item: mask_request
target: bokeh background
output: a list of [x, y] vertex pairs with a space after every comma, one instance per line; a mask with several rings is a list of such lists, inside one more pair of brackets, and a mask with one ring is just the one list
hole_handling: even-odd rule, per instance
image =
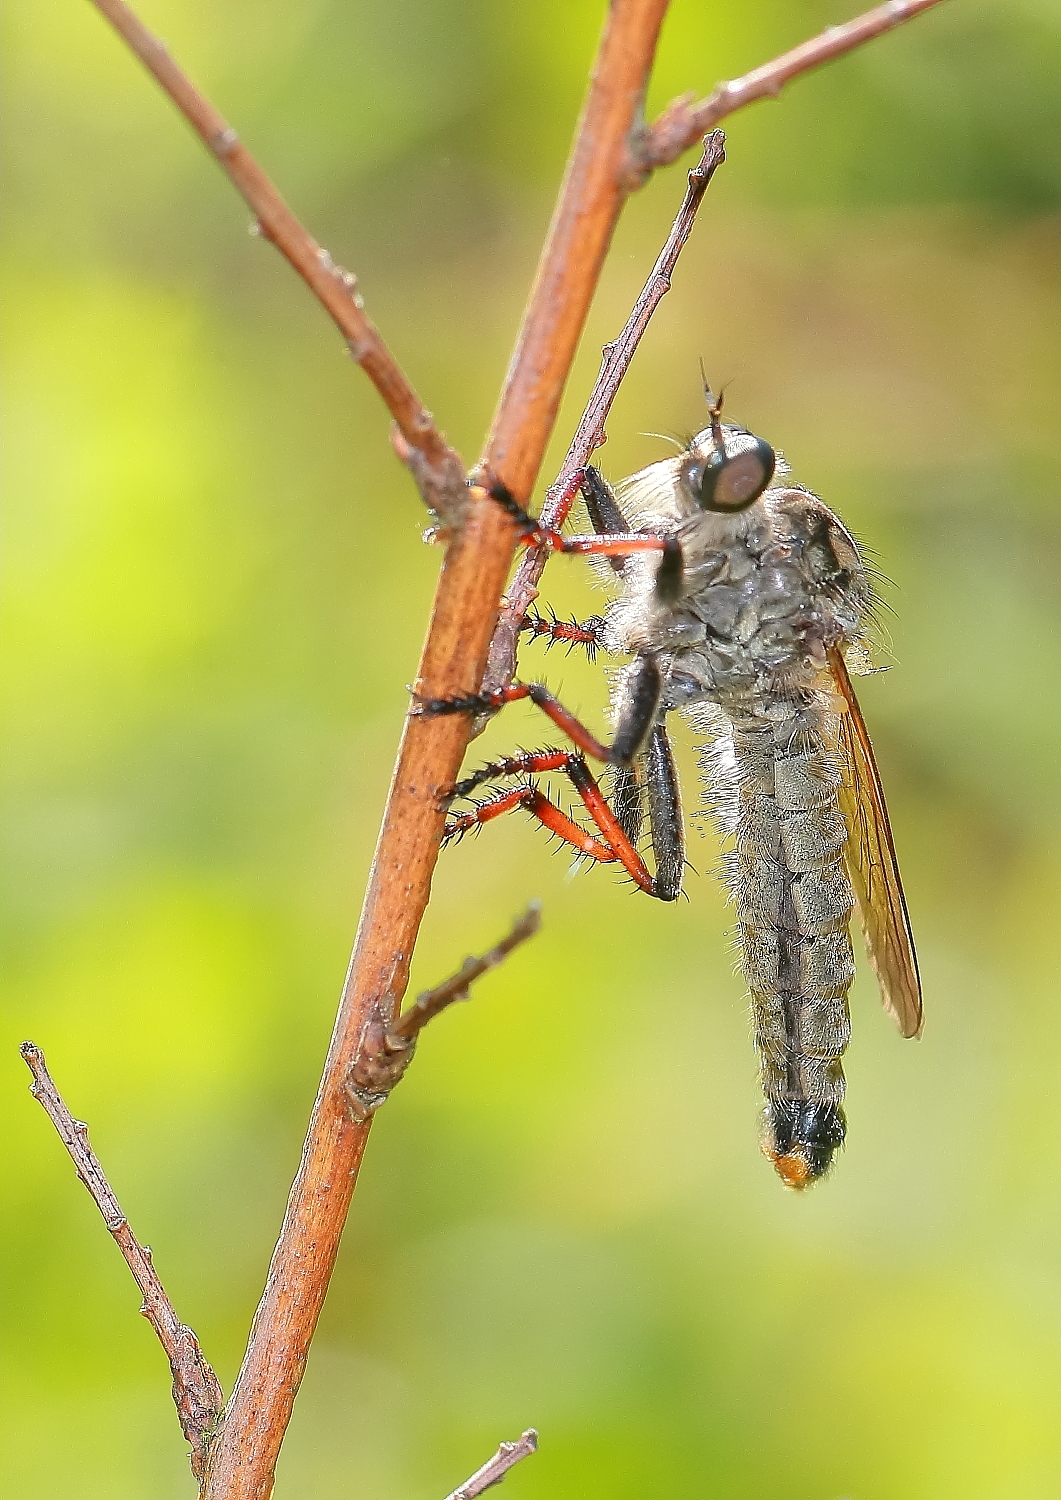
[[[510, 1495], [815, 1500], [1047, 1500], [1061, 1488], [1061, 987], [1061, 608], [1058, 8], [1041, 0], [991, 0], [943, 8], [729, 121], [729, 158], [615, 409], [603, 465], [616, 478], [670, 451], [658, 436], [701, 426], [698, 359], [727, 390], [730, 413], [767, 436], [867, 542], [889, 582], [878, 675], [860, 689], [885, 777], [922, 961], [929, 1021], [919, 1046], [899, 1041], [863, 964], [853, 995], [848, 1147], [832, 1179], [803, 1198], [785, 1194], [758, 1153], [755, 1069], [710, 829], [692, 837], [689, 901], [667, 909], [632, 894], [607, 870], [578, 874], [518, 817], [443, 856], [413, 975], [421, 989], [494, 940], [531, 895], [544, 900], [544, 933], [434, 1029], [374, 1130], [332, 1290], [279, 1469], [277, 1497], [436, 1500], [525, 1425], [541, 1429], [542, 1451], [507, 1480]], [[186, 128], [89, 5], [42, 0], [6, 10], [6, 375], [4, 1207], [8, 1274], [6, 1492], [26, 1500], [192, 1496], [164, 1367], [125, 1269], [27, 1087], [17, 1041], [38, 1040], [172, 1293], [229, 1388], [283, 1210], [347, 958], [438, 563], [372, 389]], [[151, 1], [144, 16], [225, 112], [323, 243], [358, 274], [371, 311], [461, 451], [473, 458], [487, 426], [560, 174], [604, 7], [577, 0], [307, 0]], [[674, 0], [649, 103], [744, 71], [850, 12], [840, 4]], [[662, 240], [685, 184], [672, 168], [628, 205], [551, 452], [555, 467], [595, 372]], [[602, 671], [530, 645], [524, 660], [600, 726], [607, 692]], [[591, 612], [603, 602], [578, 561], [556, 559], [545, 582], [557, 609]], [[549, 738], [522, 705], [493, 726], [472, 755]], [[690, 812], [696, 807], [694, 751], [682, 742]]]

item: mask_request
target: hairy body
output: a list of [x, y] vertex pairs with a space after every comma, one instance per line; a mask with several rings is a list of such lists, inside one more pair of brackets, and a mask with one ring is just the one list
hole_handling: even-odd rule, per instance
[[[824, 1174], [844, 1136], [842, 1056], [850, 1035], [847, 995], [854, 972], [849, 920], [856, 904], [884, 1002], [906, 1037], [921, 1034], [922, 1002], [916, 958], [879, 775], [846, 664], [847, 652], [860, 648], [873, 591], [851, 533], [814, 494], [789, 482], [771, 446], [745, 429], [720, 422], [720, 405], [709, 398], [710, 424], [677, 457], [655, 464], [623, 483], [617, 499], [594, 468], [585, 469], [580, 482], [595, 536], [566, 536], [533, 520], [500, 484], [490, 489], [530, 542], [607, 561], [621, 587], [602, 621], [528, 621], [532, 633], [631, 656], [615, 679], [612, 743], [603, 744], [541, 684], [514, 681], [506, 688], [422, 703], [421, 712], [484, 712], [524, 698], [536, 703], [576, 748], [522, 751], [485, 765], [451, 789], [460, 798], [497, 779], [525, 778], [450, 819], [444, 834], [450, 840], [521, 807], [578, 851], [599, 862], [620, 861], [642, 892], [669, 902], [680, 895], [685, 859], [678, 779], [667, 732], [667, 715], [682, 710], [707, 739], [704, 762], [712, 808], [733, 843], [727, 858], [743, 970], [749, 986], [766, 1108], [763, 1146], [786, 1184], [800, 1189]], [[558, 769], [567, 775], [595, 826], [589, 831], [547, 797], [533, 777]], [[587, 765], [587, 756], [612, 767], [611, 795], [606, 797]], [[647, 811], [654, 858], [651, 869], [637, 846]]]
[[[827, 653], [859, 641], [872, 592], [855, 541], [832, 512], [807, 490], [776, 481], [745, 509], [733, 513], [702, 509], [686, 476], [713, 442], [708, 429], [678, 458], [651, 466], [622, 485], [618, 500], [630, 525], [640, 531], [678, 537], [682, 556], [681, 580], [668, 599], [658, 597], [655, 559], [633, 557], [622, 565], [622, 590], [605, 615], [604, 644], [635, 657], [617, 683], [615, 718], [621, 722], [638, 657], [653, 656], [662, 677], [659, 716], [683, 709], [710, 738], [705, 760], [711, 805], [734, 845], [728, 866], [743, 970], [751, 992], [754, 1031], [767, 1103], [765, 1149], [792, 1185], [822, 1173], [844, 1136], [842, 1055], [851, 1034], [846, 997], [855, 969], [848, 926], [855, 898], [843, 864], [848, 831], [838, 803], [838, 702]], [[726, 447], [731, 454], [756, 441], [727, 426]]]

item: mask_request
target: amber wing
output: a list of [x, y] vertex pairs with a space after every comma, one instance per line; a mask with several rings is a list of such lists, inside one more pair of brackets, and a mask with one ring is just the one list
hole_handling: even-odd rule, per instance
[[829, 652], [830, 665], [846, 709], [840, 716], [839, 742], [843, 779], [838, 799], [850, 833], [844, 859], [856, 899], [869, 955], [880, 984], [883, 1002], [905, 1037], [919, 1037], [923, 1023], [922, 993], [911, 929], [883, 792], [871, 744], [844, 659], [837, 648]]

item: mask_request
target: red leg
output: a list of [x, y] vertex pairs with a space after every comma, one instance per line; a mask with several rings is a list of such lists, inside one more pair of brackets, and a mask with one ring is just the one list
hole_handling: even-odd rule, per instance
[[498, 709], [508, 703], [530, 698], [553, 721], [584, 754], [607, 764], [630, 766], [645, 741], [658, 710], [662, 688], [661, 674], [653, 657], [645, 655], [636, 658], [625, 678], [614, 740], [610, 747], [603, 744], [541, 684], [513, 682], [506, 688], [443, 699], [420, 699], [419, 712], [425, 716], [465, 712], [483, 713]]
[[472, 774], [455, 785], [447, 800], [469, 796], [476, 790], [488, 782], [515, 775], [540, 774], [556, 770], [567, 772], [569, 763], [578, 758], [572, 751], [558, 750], [519, 752], [511, 756], [502, 757], [493, 762], [485, 764]]
[[499, 708], [506, 704], [528, 698], [542, 709], [557, 727], [561, 729], [581, 751], [602, 762], [609, 763], [613, 757], [610, 749], [597, 740], [595, 736], [541, 684], [513, 682], [509, 687], [490, 692], [443, 699], [424, 699], [420, 701], [420, 712], [425, 715], [437, 715], [464, 712], [483, 712]]
[[525, 617], [521, 630], [529, 633], [535, 638], [546, 638], [549, 646], [559, 642], [567, 644], [569, 652], [577, 646], [583, 646], [591, 663], [595, 659], [596, 653], [601, 646], [602, 616], [593, 616], [581, 623], [574, 617], [569, 621], [559, 620], [552, 611], [549, 619], [534, 611]]
[[674, 538], [653, 536], [638, 532], [597, 534], [586, 536], [565, 536], [557, 529], [543, 525], [523, 509], [507, 489], [496, 481], [487, 491], [494, 500], [503, 507], [520, 529], [522, 541], [529, 546], [544, 546], [554, 551], [572, 554], [621, 558], [638, 553], [676, 553], [680, 561], [680, 546]]
[[447, 823], [443, 837], [445, 843], [518, 807], [524, 807], [545, 826], [583, 854], [603, 863], [619, 861], [642, 890], [651, 895], [656, 895], [655, 881], [637, 850], [621, 826], [582, 757], [574, 752], [545, 751], [526, 752], [491, 763], [455, 787], [453, 795], [465, 795], [496, 775], [533, 774], [553, 770], [563, 771], [570, 779], [602, 837], [598, 839], [583, 829], [532, 784], [499, 794], [476, 807], [473, 811], [455, 816]]

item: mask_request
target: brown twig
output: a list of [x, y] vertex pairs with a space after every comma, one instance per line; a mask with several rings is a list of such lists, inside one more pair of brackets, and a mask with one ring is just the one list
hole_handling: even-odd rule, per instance
[[197, 1478], [202, 1478], [208, 1446], [224, 1403], [223, 1391], [212, 1369], [202, 1353], [194, 1332], [180, 1322], [153, 1266], [149, 1248], [140, 1244], [134, 1235], [88, 1139], [88, 1126], [73, 1117], [49, 1074], [43, 1052], [30, 1040], [21, 1045], [21, 1054], [33, 1076], [32, 1094], [45, 1108], [75, 1166], [78, 1176], [93, 1198], [143, 1295], [141, 1312], [154, 1329], [172, 1370], [172, 1395], [184, 1435], [191, 1447], [190, 1463]]
[[591, 77], [590, 88], [509, 371], [481, 462], [482, 471], [501, 479], [516, 498], [525, 501], [533, 486], [614, 228], [630, 186], [623, 178], [630, 139], [639, 125], [645, 87], [668, 0], [613, 0]]
[[[460, 716], [410, 716], [406, 722], [354, 949], [299, 1168], [241, 1370], [210, 1456], [203, 1500], [263, 1500], [271, 1493], [272, 1475], [326, 1291], [370, 1126], [351, 1120], [344, 1085], [365, 1021], [384, 994], [404, 995], [411, 953], [430, 890], [444, 819], [442, 792], [455, 781], [471, 730]], [[643, 94], [667, 0], [612, 0], [561, 195], [484, 457], [485, 466], [504, 477], [515, 493], [526, 497], [536, 478], [607, 246], [625, 195], [622, 179], [627, 143]], [[515, 531], [498, 506], [479, 498], [470, 505], [465, 526], [447, 550], [415, 688], [420, 696], [443, 697], [478, 689], [486, 663], [488, 645], [515, 542]]]
[[426, 1024], [455, 1002], [468, 999], [471, 984], [489, 970], [499, 965], [511, 951], [537, 933], [541, 925], [541, 903], [534, 901], [504, 939], [479, 958], [468, 957], [455, 974], [433, 989], [420, 993], [413, 1004], [396, 1018], [394, 996], [385, 996], [363, 1027], [358, 1048], [346, 1081], [346, 1088], [352, 1113], [356, 1120], [365, 1121], [381, 1106], [404, 1075], [414, 1055], [417, 1037]]
[[538, 1433], [533, 1429], [527, 1429], [516, 1442], [503, 1442], [493, 1457], [447, 1497], [446, 1500], [474, 1500], [488, 1489], [500, 1483], [514, 1465], [537, 1450], [538, 1444]]
[[[558, 528], [567, 516], [580, 477], [594, 451], [606, 441], [605, 424], [618, 391], [656, 307], [670, 289], [672, 276], [679, 256], [690, 235], [700, 205], [714, 172], [725, 159], [724, 135], [717, 130], [706, 138], [701, 160], [689, 174], [686, 195], [652, 271], [620, 335], [603, 348], [600, 372], [556, 481], [548, 489], [541, 514], [543, 525]], [[535, 547], [526, 551], [504, 598], [492, 640], [483, 690], [489, 692], [506, 685], [513, 677], [519, 634], [549, 556], [549, 548]]]
[[276, 246], [303, 279], [335, 322], [353, 358], [361, 365], [391, 413], [404, 442], [397, 451], [408, 464], [427, 504], [453, 526], [460, 521], [466, 501], [465, 466], [445, 439], [365, 311], [354, 275], [340, 268], [304, 228], [229, 124], [179, 69], [166, 50], [122, 0], [93, 0], [199, 135], [254, 214], [260, 234]]
[[693, 94], [675, 100], [634, 140], [629, 169], [633, 185], [640, 183], [655, 168], [673, 162], [731, 113], [759, 99], [777, 97], [787, 82], [853, 50], [939, 4], [942, 0], [890, 0], [843, 25], [834, 26], [738, 79], [719, 83], [708, 97], [697, 102]]

